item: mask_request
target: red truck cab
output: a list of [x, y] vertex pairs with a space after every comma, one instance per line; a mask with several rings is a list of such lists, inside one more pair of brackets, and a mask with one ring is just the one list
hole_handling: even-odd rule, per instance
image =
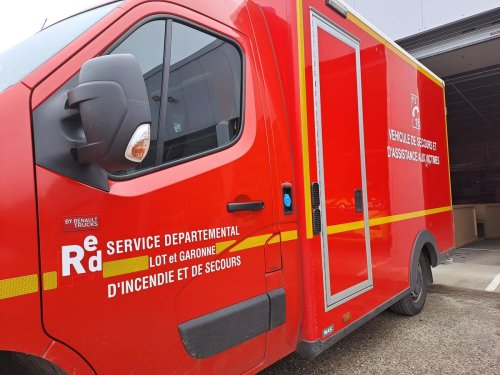
[[312, 358], [387, 307], [412, 316], [422, 310], [433, 267], [454, 248], [443, 82], [368, 24], [344, 4], [335, 0], [280, 0], [162, 1], [128, 0], [103, 5], [56, 23], [0, 56], [0, 134], [4, 144], [0, 149], [0, 203], [2, 232], [0, 242], [0, 370], [27, 374], [38, 366], [50, 373], [90, 374], [223, 373], [255, 373], [294, 351]]

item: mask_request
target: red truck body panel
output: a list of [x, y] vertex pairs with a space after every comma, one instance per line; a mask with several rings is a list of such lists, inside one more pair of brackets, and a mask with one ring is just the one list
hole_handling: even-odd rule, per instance
[[30, 91], [23, 84], [17, 84], [4, 91], [0, 100], [0, 111], [2, 115], [2, 122], [16, 126], [1, 126], [2, 138], [9, 141], [0, 150], [2, 160], [10, 161], [1, 169], [0, 178], [2, 185], [0, 192], [2, 212], [1, 219], [0, 260], [0, 286], [0, 308], [2, 319], [2, 337], [9, 337], [8, 341], [2, 343], [2, 349], [11, 350], [22, 348], [28, 352], [39, 352], [45, 350], [51, 341], [42, 332], [38, 281], [39, 277], [37, 226], [37, 213], [35, 195], [29, 102]]
[[[436, 241], [427, 244], [431, 263], [454, 246], [443, 83], [364, 23], [359, 16], [349, 11], [346, 18], [319, 0], [275, 0], [202, 2], [194, 0], [154, 2], [126, 1], [17, 84], [0, 94], [3, 139], [12, 139], [0, 152], [1, 160], [9, 160], [1, 172], [2, 234], [0, 252], [0, 317], [2, 333], [0, 350], [20, 351], [47, 358], [71, 373], [255, 373], [295, 350], [313, 356], [410, 292], [417, 239], [426, 232]], [[36, 114], [76, 76], [85, 61], [101, 55], [144, 19], [173, 18], [236, 43], [243, 59], [243, 128], [240, 139], [231, 146], [192, 160], [129, 179], [110, 178], [108, 192], [35, 164], [31, 127], [38, 127]], [[183, 332], [191, 324], [204, 324], [219, 311], [228, 313], [260, 298], [254, 307], [267, 306], [270, 312], [270, 328], [212, 355], [200, 353], [228, 339], [214, 333], [213, 342], [201, 344]], [[228, 212], [228, 202], [263, 201], [262, 211]], [[255, 323], [247, 322], [225, 331], [237, 335]], [[292, 190], [292, 212], [284, 208], [285, 191]], [[277, 310], [287, 312], [284, 321], [272, 325]], [[67, 259], [81, 253], [80, 267]], [[317, 183], [319, 204], [311, 198]]]
[[[326, 13], [333, 24], [359, 40], [366, 171], [373, 288], [328, 313], [324, 312], [325, 296], [317, 292], [328, 281], [342, 289], [366, 278], [366, 260], [360, 253], [355, 242], [360, 230], [355, 224], [358, 219], [340, 212], [349, 208], [352, 216], [353, 191], [359, 178], [358, 155], [353, 154], [358, 148], [356, 137], [341, 128], [357, 121], [346, 107], [349, 103], [349, 96], [355, 97], [353, 64], [349, 73], [347, 58], [354, 59], [348, 48], [340, 53], [340, 41], [320, 28], [318, 41], [320, 69], [329, 70], [321, 84], [321, 113], [324, 123], [343, 124], [340, 129], [323, 129], [323, 146], [325, 170], [330, 169], [335, 180], [326, 182], [326, 199], [335, 200], [344, 197], [344, 202], [331, 202], [331, 220], [326, 223], [335, 233], [329, 236], [334, 264], [329, 264], [334, 275], [325, 282], [321, 254], [317, 249], [321, 247], [320, 237], [308, 239], [307, 223], [302, 223], [301, 249], [303, 253], [311, 254], [303, 264], [303, 285], [315, 292], [304, 298], [302, 338], [311, 342], [323, 337], [321, 331], [333, 324], [335, 333], [405, 290], [409, 284], [409, 267], [412, 247], [419, 232], [427, 228], [433, 233], [442, 252], [454, 247], [446, 131], [443, 87], [429, 77], [423, 69], [415, 69], [386, 43], [382, 43], [366, 30], [355, 16], [343, 17], [327, 8], [322, 1], [304, 1], [302, 6], [304, 31], [305, 98], [300, 96], [300, 87], [296, 88], [294, 109], [300, 108], [300, 99], [307, 101], [307, 146], [301, 148], [308, 150], [309, 162], [303, 160], [302, 175], [309, 168], [309, 176], [303, 184], [307, 187], [311, 181], [317, 181], [315, 121], [311, 35], [311, 9], [315, 9], [320, 17]], [[439, 156], [439, 164], [398, 159], [387, 156], [390, 149], [418, 150], [412, 142], [417, 142], [417, 137], [434, 140], [438, 147], [428, 153]], [[413, 93], [421, 98], [421, 129], [412, 129], [410, 97]], [[391, 140], [388, 133], [390, 129], [405, 133], [411, 138], [408, 144]], [[304, 198], [303, 212], [311, 209], [308, 191], [304, 190], [301, 194]], [[297, 144], [304, 140], [304, 131], [294, 137]], [[346, 256], [350, 258], [356, 250], [357, 262], [347, 262]], [[345, 272], [345, 264], [353, 264], [349, 277]], [[343, 321], [344, 314], [352, 314], [348, 322]], [[429, 215], [423, 211], [435, 209], [437, 213]], [[341, 78], [334, 74], [338, 69], [342, 69]], [[343, 104], [336, 110], [334, 103], [339, 102]]]

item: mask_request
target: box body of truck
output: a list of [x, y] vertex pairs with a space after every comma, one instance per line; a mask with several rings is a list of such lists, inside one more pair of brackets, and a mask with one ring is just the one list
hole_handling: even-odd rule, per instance
[[[136, 1], [117, 2], [82, 13], [42, 31], [35, 42], [54, 52], [38, 58], [29, 69], [20, 62], [27, 45], [0, 57], [5, 74], [0, 80], [1, 139], [1, 188], [0, 291], [1, 353], [25, 353], [47, 360], [70, 373], [255, 373], [294, 351], [312, 358], [394, 303], [406, 299], [421, 307], [431, 275], [424, 265], [436, 266], [454, 246], [443, 82], [340, 2], [315, 0]], [[83, 161], [84, 148], [92, 143], [81, 123], [89, 120], [82, 103], [95, 99], [76, 100], [91, 82], [84, 82], [84, 65], [100, 56], [114, 57], [121, 61], [133, 54], [141, 73], [148, 102], [149, 150], [142, 163], [120, 170], [107, 170], [103, 161]], [[112, 92], [104, 106], [102, 127], [109, 121], [126, 121], [132, 101], [123, 101], [115, 84], [99, 78], [103, 92]], [[65, 42], [64, 37], [81, 26], [82, 30]]]

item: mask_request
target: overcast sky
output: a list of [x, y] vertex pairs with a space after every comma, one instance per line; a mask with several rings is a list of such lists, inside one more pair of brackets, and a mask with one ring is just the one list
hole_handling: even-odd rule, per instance
[[105, 0], [17, 0], [10, 1], [3, 0], [0, 13], [0, 52], [5, 50], [32, 35], [41, 29], [46, 18], [48, 25], [75, 13], [105, 2]]
[[[500, 6], [500, 0], [344, 0], [392, 38], [396, 39], [419, 32], [481, 12]], [[40, 30], [46, 18], [48, 25], [75, 13], [110, 0], [1, 0], [2, 4], [0, 14], [0, 52], [25, 39]], [[199, 0], [203, 1], [217, 1], [215, 0]]]

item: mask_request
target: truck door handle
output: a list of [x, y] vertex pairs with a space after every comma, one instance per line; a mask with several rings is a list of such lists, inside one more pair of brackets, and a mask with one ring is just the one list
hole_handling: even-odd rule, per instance
[[251, 201], [249, 202], [231, 202], [227, 204], [227, 208], [228, 212], [233, 213], [231, 212], [246, 211], [258, 211], [263, 209], [264, 207], [264, 202], [262, 201]]
[[357, 213], [361, 213], [363, 210], [363, 205], [362, 190], [360, 189], [355, 189], [354, 193], [355, 197], [355, 212]]

